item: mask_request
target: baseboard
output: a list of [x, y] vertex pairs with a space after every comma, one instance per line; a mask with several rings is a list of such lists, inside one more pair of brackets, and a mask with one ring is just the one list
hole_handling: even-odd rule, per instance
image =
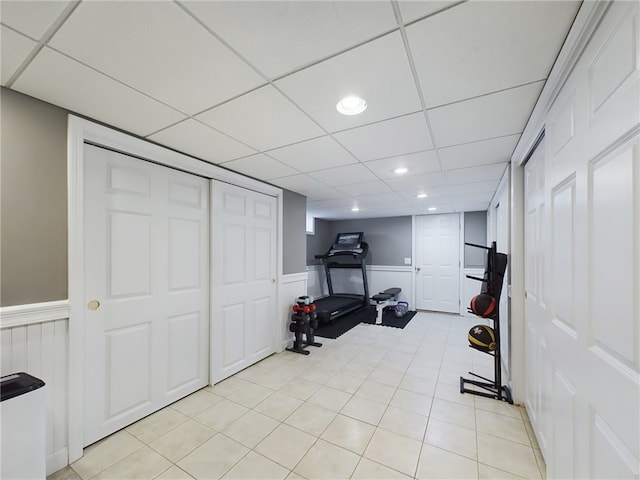
[[293, 334], [291, 337], [285, 340], [281, 343], [280, 350], [276, 353], [279, 353], [285, 351], [286, 348], [291, 346], [294, 340]]
[[48, 476], [68, 466], [68, 449], [69, 448], [65, 447], [53, 453], [48, 455], [46, 459], [46, 475]]

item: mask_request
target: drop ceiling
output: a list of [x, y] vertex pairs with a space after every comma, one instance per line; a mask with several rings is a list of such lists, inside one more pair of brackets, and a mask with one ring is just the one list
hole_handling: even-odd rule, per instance
[[[264, 1], [0, 1], [2, 85], [196, 157], [306, 196], [309, 214], [326, 219], [363, 218], [427, 213], [432, 206], [439, 212], [479, 211], [487, 208], [581, 3], [572, 1]], [[356, 94], [367, 100], [368, 108], [358, 116], [342, 116], [334, 107], [343, 96]], [[400, 166], [409, 169], [403, 176], [393, 173]]]

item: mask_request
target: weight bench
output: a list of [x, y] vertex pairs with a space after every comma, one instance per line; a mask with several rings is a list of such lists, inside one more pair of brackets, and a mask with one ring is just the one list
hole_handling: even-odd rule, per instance
[[397, 298], [400, 292], [401, 292], [401, 288], [394, 287], [396, 288], [390, 288], [371, 297], [371, 298], [376, 304], [377, 317], [376, 318], [376, 324], [378, 325], [382, 324], [383, 311], [386, 306], [395, 305], [398, 299]]

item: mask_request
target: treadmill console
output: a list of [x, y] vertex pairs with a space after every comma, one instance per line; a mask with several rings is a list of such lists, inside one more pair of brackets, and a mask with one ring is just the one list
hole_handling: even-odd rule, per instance
[[363, 252], [362, 246], [363, 238], [363, 232], [352, 232], [348, 233], [339, 233], [336, 237], [335, 243], [332, 246], [328, 254], [333, 255], [341, 253], [355, 253], [359, 254]]

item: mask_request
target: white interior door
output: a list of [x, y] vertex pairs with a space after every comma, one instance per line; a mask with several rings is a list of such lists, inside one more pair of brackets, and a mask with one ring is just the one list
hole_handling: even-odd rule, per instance
[[549, 386], [542, 382], [548, 382], [551, 375], [549, 371], [548, 346], [544, 326], [546, 319], [546, 306], [548, 299], [548, 291], [545, 280], [546, 240], [542, 237], [545, 224], [545, 181], [544, 158], [545, 144], [544, 139], [538, 146], [525, 166], [525, 218], [524, 222], [525, 234], [524, 244], [525, 252], [524, 284], [525, 290], [525, 370], [526, 382], [525, 403], [541, 449], [545, 458], [549, 457], [548, 419], [549, 413], [548, 396]]
[[276, 291], [277, 202], [276, 198], [214, 180], [212, 200], [213, 204], [212, 301], [213, 320], [212, 325], [212, 383], [218, 382], [275, 352], [274, 343], [277, 316]]
[[209, 270], [208, 180], [86, 144], [84, 165], [85, 209], [84, 221], [86, 316], [84, 445], [89, 444], [208, 384]]
[[460, 214], [425, 215], [416, 217], [416, 308], [426, 310], [455, 313], [460, 313]]
[[527, 381], [527, 403], [533, 413], [532, 422], [545, 454], [548, 478], [638, 478], [640, 470], [640, 191], [640, 73], [638, 56], [640, 38], [637, 34], [640, 11], [639, 2], [612, 2], [547, 115], [544, 154], [526, 169], [527, 177], [526, 309]]

